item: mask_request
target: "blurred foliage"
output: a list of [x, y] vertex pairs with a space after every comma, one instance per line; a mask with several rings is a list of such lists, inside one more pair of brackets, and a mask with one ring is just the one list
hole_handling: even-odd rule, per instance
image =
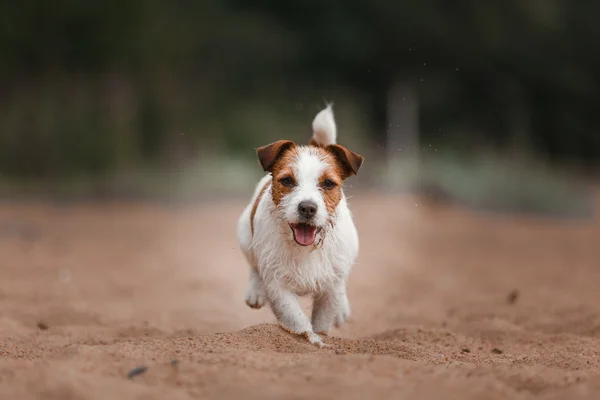
[[323, 98], [357, 105], [356, 127], [366, 125], [363, 141], [383, 145], [385, 136], [386, 91], [398, 78], [416, 84], [420, 95], [421, 141], [469, 150], [469, 143], [485, 143], [500, 149], [523, 145], [554, 160], [593, 164], [600, 158], [597, 110], [600, 80], [600, 25], [593, 20], [600, 12], [600, 2], [557, 0], [489, 0], [408, 0], [400, 2], [377, 0], [320, 1], [312, 0], [217, 0], [160, 2], [155, 0], [55, 1], [34, 0], [26, 2], [0, 2], [0, 174], [18, 177], [59, 177], [107, 173], [133, 166], [176, 163], [186, 159], [198, 159], [218, 150], [253, 157], [247, 149], [284, 136], [301, 139]]

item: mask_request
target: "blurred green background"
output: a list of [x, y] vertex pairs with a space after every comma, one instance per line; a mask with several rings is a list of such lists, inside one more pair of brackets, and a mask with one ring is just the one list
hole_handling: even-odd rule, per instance
[[177, 200], [226, 195], [246, 195], [261, 173], [253, 148], [282, 138], [308, 142], [312, 118], [329, 101], [333, 102], [340, 132], [339, 141], [366, 156], [365, 169], [352, 185], [391, 190], [418, 190], [426, 196], [441, 196], [473, 205], [522, 211], [581, 212], [589, 207], [588, 184], [598, 178], [600, 155], [599, 117], [600, 53], [600, 2], [557, 0], [407, 0], [403, 1], [359, 0], [335, 1], [216, 0], [159, 2], [154, 0], [52, 1], [0, 2], [0, 192], [4, 197], [21, 198], [43, 195], [68, 197], [139, 196]]

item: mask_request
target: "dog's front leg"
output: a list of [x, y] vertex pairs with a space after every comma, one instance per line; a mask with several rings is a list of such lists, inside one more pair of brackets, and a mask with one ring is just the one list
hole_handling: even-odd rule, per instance
[[269, 303], [278, 321], [284, 328], [292, 333], [304, 336], [310, 343], [322, 347], [326, 347], [321, 338], [313, 332], [310, 320], [301, 308], [297, 296], [293, 293], [274, 285], [267, 285], [267, 294]]
[[339, 284], [328, 290], [315, 294], [313, 302], [312, 321], [313, 331], [320, 334], [328, 334], [334, 322], [339, 326], [342, 322], [339, 320], [345, 317], [345, 310], [349, 308], [348, 301], [346, 295], [344, 282], [340, 282]]

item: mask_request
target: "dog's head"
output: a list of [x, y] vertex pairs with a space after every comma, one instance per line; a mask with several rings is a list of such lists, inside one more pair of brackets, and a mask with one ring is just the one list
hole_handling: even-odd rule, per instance
[[302, 246], [314, 245], [317, 234], [333, 221], [339, 203], [343, 197], [342, 186], [345, 179], [357, 173], [363, 161], [363, 157], [341, 145], [319, 143], [313, 138], [309, 146], [301, 146], [289, 140], [281, 140], [257, 149], [258, 158], [264, 170], [272, 173], [272, 183], [271, 196], [276, 208], [276, 217], [289, 226], [296, 243]]

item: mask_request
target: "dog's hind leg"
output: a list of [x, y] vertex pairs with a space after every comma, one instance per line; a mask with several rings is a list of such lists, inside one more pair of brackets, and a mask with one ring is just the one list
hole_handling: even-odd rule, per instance
[[265, 305], [267, 299], [263, 281], [259, 275], [254, 267], [250, 267], [250, 274], [247, 288], [246, 292], [245, 301], [248, 306], [255, 309], [259, 309]]
[[334, 321], [334, 325], [338, 328], [342, 326], [342, 325], [349, 320], [351, 314], [350, 305], [346, 292], [344, 290], [344, 294], [341, 297], [338, 311]]
[[266, 304], [266, 295], [263, 282], [257, 271], [256, 262], [253, 252], [251, 249], [253, 238], [250, 219], [251, 217], [252, 203], [247, 206], [238, 221], [238, 241], [241, 249], [249, 265], [249, 278], [245, 296], [245, 301], [248, 306], [255, 309], [259, 309]]

